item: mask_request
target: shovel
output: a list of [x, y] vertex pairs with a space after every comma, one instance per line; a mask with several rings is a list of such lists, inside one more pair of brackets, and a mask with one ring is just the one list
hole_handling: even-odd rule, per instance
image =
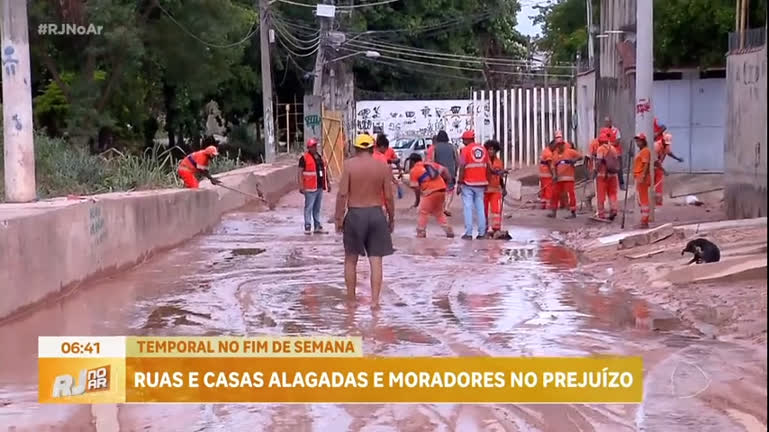
[[257, 190], [258, 195], [256, 195], [239, 190], [225, 185], [221, 183], [218, 186], [231, 191], [241, 194], [245, 196], [262, 202], [268, 205], [269, 210], [275, 210], [275, 204], [268, 201], [263, 197], [261, 192]]

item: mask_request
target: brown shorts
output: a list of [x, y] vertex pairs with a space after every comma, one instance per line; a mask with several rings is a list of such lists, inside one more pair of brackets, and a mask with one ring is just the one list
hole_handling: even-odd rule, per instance
[[381, 257], [393, 254], [392, 240], [386, 216], [381, 207], [367, 207], [349, 208], [343, 223], [343, 242], [346, 255], [353, 255]]

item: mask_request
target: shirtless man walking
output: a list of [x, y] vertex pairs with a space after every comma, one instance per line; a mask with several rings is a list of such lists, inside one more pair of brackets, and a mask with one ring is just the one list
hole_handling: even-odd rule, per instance
[[[394, 203], [392, 175], [389, 165], [384, 164], [373, 157], [374, 141], [370, 135], [358, 135], [354, 145], [356, 155], [345, 162], [338, 189], [336, 204], [335, 219], [337, 232], [342, 232], [345, 255], [344, 275], [349, 300], [355, 300], [357, 280], [356, 268], [359, 256], [367, 256], [370, 263], [372, 308], [378, 308], [383, 275], [382, 258], [393, 253], [391, 233], [394, 227]], [[382, 208], [382, 197], [384, 193], [386, 214]]]

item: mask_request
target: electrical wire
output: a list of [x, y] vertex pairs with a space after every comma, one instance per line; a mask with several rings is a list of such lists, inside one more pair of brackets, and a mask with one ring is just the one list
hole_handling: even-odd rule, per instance
[[253, 35], [259, 30], [259, 26], [255, 23], [251, 25], [247, 34], [244, 38], [236, 42], [228, 44], [217, 44], [206, 41], [195, 35], [180, 23], [166, 10], [156, 2], [156, 6], [178, 27], [186, 34], [204, 45], [214, 48], [231, 48], [242, 44], [250, 40]]
[[421, 69], [415, 70], [414, 66], [409, 66], [401, 64], [390, 62], [376, 58], [363, 57], [364, 60], [374, 63], [400, 69], [412, 73], [418, 72], [419, 73], [450, 79], [478, 83], [486, 82], [483, 79], [470, 77], [459, 75], [443, 73], [427, 69]]
[[[406, 59], [386, 55], [382, 55], [380, 57], [394, 61], [440, 68], [477, 72], [487, 72], [482, 69], [435, 63]], [[520, 76], [545, 77], [546, 76], [554, 78], [571, 78], [571, 75], [561, 74], [548, 74], [528, 72], [500, 71], [502, 70], [491, 70], [490, 73], [503, 75]]]
[[[350, 40], [349, 44], [361, 48], [370, 49], [374, 48], [392, 53], [424, 58], [440, 60], [448, 60], [457, 59], [453, 61], [465, 60], [470, 63], [476, 63], [518, 66], [539, 66], [534, 62], [524, 60], [508, 59], [497, 57], [488, 58], [484, 57], [458, 54], [444, 53], [425, 49], [408, 47], [408, 46], [387, 43], [379, 41]], [[555, 65], [551, 68], [567, 69], [572, 70], [574, 66], [569, 66]]]
[[418, 53], [413, 53], [400, 50], [395, 50], [375, 45], [367, 45], [351, 42], [349, 45], [353, 47], [365, 50], [375, 50], [394, 54], [431, 60], [452, 62], [461, 63], [467, 63], [494, 66], [523, 67], [534, 65], [534, 63], [525, 63], [512, 61], [504, 62], [496, 60], [491, 60], [481, 57], [460, 56], [456, 55], [437, 53], [434, 55], [430, 55]]
[[414, 34], [419, 34], [423, 32], [427, 32], [433, 30], [446, 30], [457, 25], [466, 24], [473, 24], [485, 20], [491, 16], [490, 12], [486, 11], [478, 14], [467, 16], [468, 17], [455, 18], [445, 21], [420, 27], [412, 28], [408, 27], [396, 29], [378, 30], [370, 30], [358, 32], [350, 32], [349, 34], [357, 35], [376, 34], [382, 34], [401, 33], [406, 32]]
[[320, 44], [320, 39], [319, 37], [313, 42], [309, 46], [298, 43], [294, 37], [289, 33], [284, 30], [280, 25], [273, 21], [273, 26], [276, 31], [276, 35], [280, 37], [277, 39], [284, 39], [290, 45], [296, 49], [302, 51], [311, 51], [316, 52]]
[[[336, 9], [340, 9], [344, 10], [368, 7], [390, 4], [401, 0], [382, 0], [378, 1], [369, 3], [365, 3], [354, 5], [343, 5], [335, 6]], [[310, 4], [298, 2], [290, 0], [273, 0], [275, 1], [286, 4], [303, 7], [316, 9], [318, 4]]]

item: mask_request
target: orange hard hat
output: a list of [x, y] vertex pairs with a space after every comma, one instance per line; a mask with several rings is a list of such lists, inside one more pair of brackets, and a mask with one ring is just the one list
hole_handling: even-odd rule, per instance
[[475, 139], [475, 135], [474, 130], [471, 129], [464, 132], [461, 137], [464, 140], [473, 140]]
[[306, 144], [308, 148], [310, 147], [314, 147], [318, 145], [318, 143], [317, 139], [313, 138], [310, 138], [307, 142], [307, 144]]
[[211, 156], [218, 156], [218, 149], [214, 146], [207, 146], [204, 151], [206, 155]]

